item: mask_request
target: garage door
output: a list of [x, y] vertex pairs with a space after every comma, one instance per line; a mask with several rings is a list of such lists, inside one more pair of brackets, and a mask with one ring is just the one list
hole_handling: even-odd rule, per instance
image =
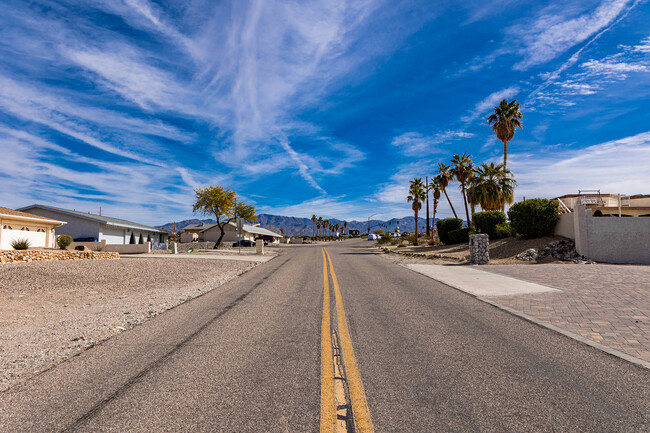
[[3, 226], [1, 243], [0, 245], [0, 249], [10, 250], [14, 248], [11, 245], [14, 240], [23, 239], [27, 239], [30, 243], [30, 247], [45, 247], [46, 245], [47, 234], [45, 228], [17, 225], [13, 224]]
[[106, 240], [106, 244], [124, 244], [124, 229], [120, 229], [110, 228], [103, 226], [100, 232], [99, 240]]

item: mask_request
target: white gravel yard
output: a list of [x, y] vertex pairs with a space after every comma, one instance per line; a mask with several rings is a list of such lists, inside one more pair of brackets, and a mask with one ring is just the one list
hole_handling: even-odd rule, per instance
[[166, 310], [215, 288], [254, 267], [257, 263], [208, 259], [183, 259], [129, 258], [117, 260], [44, 262], [7, 264], [0, 266], [0, 391], [75, 354]]

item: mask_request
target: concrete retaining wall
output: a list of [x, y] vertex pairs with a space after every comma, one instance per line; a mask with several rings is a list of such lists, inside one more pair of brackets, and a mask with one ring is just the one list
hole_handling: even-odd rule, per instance
[[70, 250], [75, 250], [75, 247], [80, 246], [85, 246], [92, 251], [96, 251], [99, 247], [103, 251], [106, 245], [106, 242], [107, 241], [103, 240], [99, 242], [73, 242], [65, 249]]
[[609, 217], [593, 217], [591, 210], [587, 210], [584, 206], [578, 206], [575, 210], [575, 222], [574, 226], [576, 250], [579, 254], [584, 255], [598, 262], [634, 264], [650, 264], [650, 217], [633, 217], [629, 218]]

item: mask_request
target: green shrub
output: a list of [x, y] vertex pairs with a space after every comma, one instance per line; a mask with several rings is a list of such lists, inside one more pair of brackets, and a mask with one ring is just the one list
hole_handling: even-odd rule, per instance
[[398, 239], [397, 239], [394, 238], [390, 240], [391, 245], [397, 245], [399, 243]]
[[508, 237], [514, 237], [516, 234], [510, 223], [506, 222], [505, 223], [499, 224], [496, 226], [495, 231], [495, 239], [498, 239]]
[[72, 237], [68, 235], [59, 235], [57, 238], [56, 242], [60, 249], [66, 249], [72, 242]]
[[381, 229], [376, 229], [372, 232], [375, 234], [380, 235], [385, 232]]
[[445, 244], [449, 244], [450, 240], [448, 236], [449, 232], [453, 230], [461, 229], [463, 225], [463, 220], [456, 218], [447, 218], [436, 221], [436, 225], [439, 237], [441, 242]]
[[401, 243], [396, 246], [399, 248], [407, 247], [406, 246], [406, 244], [402, 243]]
[[384, 232], [378, 240], [378, 243], [381, 244], [390, 243], [392, 239], [392, 237], [389, 232]]
[[453, 230], [448, 233], [449, 240], [449, 244], [455, 244], [464, 243], [469, 241], [469, 236], [470, 228], [461, 228]]
[[478, 212], [473, 214], [473, 221], [477, 231], [483, 234], [488, 234], [490, 239], [496, 239], [496, 227], [500, 224], [506, 223], [506, 216], [504, 212], [498, 211], [486, 211], [484, 212]]
[[12, 249], [17, 250], [27, 250], [31, 244], [31, 242], [27, 239], [16, 239], [11, 242]]
[[515, 203], [508, 212], [508, 216], [510, 220], [512, 228], [525, 238], [531, 238], [552, 235], [559, 218], [558, 202], [556, 200], [542, 199], [530, 199], [521, 202]]

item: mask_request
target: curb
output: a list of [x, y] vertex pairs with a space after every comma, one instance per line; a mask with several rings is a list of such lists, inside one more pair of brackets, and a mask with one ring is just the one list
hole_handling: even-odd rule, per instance
[[600, 343], [588, 339], [572, 332], [568, 331], [546, 322], [526, 314], [488, 299], [470, 293], [458, 287], [453, 286], [421, 273], [400, 264], [403, 267], [418, 274], [429, 278], [445, 286], [461, 292], [487, 304], [541, 327], [555, 332], [579, 342], [636, 365], [650, 370], [650, 362], [641, 359], [612, 348]]

